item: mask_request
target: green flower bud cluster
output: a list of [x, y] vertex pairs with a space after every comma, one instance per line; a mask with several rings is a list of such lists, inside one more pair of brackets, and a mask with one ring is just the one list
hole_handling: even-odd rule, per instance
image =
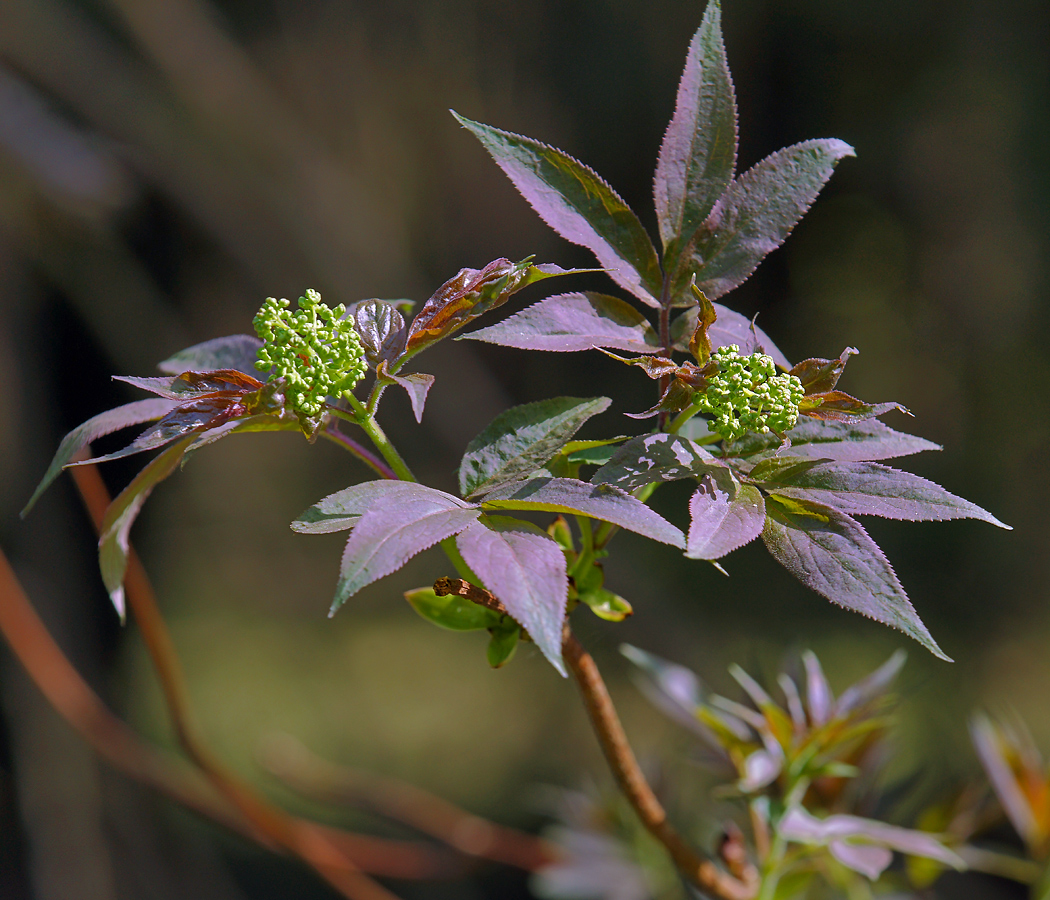
[[713, 416], [710, 427], [727, 441], [738, 439], [749, 433], [785, 432], [795, 425], [798, 414], [798, 406], [804, 395], [804, 389], [798, 377], [787, 374], [777, 374], [774, 362], [769, 356], [756, 352], [747, 357], [741, 356], [737, 345], [728, 345], [713, 351], [712, 361], [717, 363], [717, 372], [707, 378], [707, 389], [695, 401], [700, 410]]
[[298, 302], [299, 309], [292, 313], [288, 299], [268, 298], [253, 320], [254, 329], [264, 344], [258, 351], [257, 369], [264, 371], [272, 369], [287, 382], [286, 396], [293, 407], [307, 416], [320, 415], [326, 397], [338, 395], [353, 388], [367, 372], [363, 348], [351, 320], [342, 318], [346, 311], [342, 303], [332, 310], [322, 302], [319, 292], [308, 289]]

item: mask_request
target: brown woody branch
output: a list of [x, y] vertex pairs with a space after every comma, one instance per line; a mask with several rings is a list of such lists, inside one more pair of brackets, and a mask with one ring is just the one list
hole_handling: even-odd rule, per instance
[[[724, 871], [692, 850], [668, 820], [666, 812], [649, 785], [631, 748], [606, 686], [594, 661], [575, 638], [566, 620], [563, 632], [563, 656], [579, 687], [591, 722], [611, 769], [621, 789], [645, 826], [667, 849], [677, 867], [689, 881], [705, 892], [723, 900], [753, 900], [757, 895], [759, 884], [757, 870], [745, 860], [738, 835], [728, 835], [723, 844], [728, 871]], [[437, 595], [456, 594], [506, 615], [505, 606], [491, 593], [464, 580], [443, 578], [435, 582], [434, 589]]]

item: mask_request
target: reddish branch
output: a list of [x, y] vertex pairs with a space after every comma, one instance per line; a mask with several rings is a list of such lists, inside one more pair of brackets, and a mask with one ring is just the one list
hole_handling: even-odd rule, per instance
[[[606, 686], [592, 657], [583, 649], [566, 622], [563, 634], [563, 656], [579, 687], [590, 719], [611, 769], [621, 789], [645, 826], [664, 846], [683, 875], [701, 890], [722, 900], [754, 900], [759, 886], [757, 871], [743, 857], [739, 839], [733, 834], [723, 843], [724, 861], [730, 871], [724, 871], [695, 852], [668, 821], [666, 812], [649, 785], [631, 748]], [[457, 594], [506, 615], [504, 605], [491, 593], [464, 580], [441, 578], [433, 585], [437, 595]]]

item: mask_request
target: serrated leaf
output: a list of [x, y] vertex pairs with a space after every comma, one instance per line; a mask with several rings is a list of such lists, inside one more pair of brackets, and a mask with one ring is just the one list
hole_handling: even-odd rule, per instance
[[404, 598], [421, 617], [438, 626], [452, 631], [471, 631], [482, 630], [498, 626], [502, 618], [501, 614], [454, 594], [439, 597], [430, 586], [404, 592]]
[[246, 335], [233, 335], [213, 339], [187, 348], [159, 363], [157, 367], [161, 372], [173, 375], [178, 375], [185, 371], [204, 372], [223, 369], [233, 369], [255, 377], [260, 372], [255, 367], [258, 349], [262, 346], [262, 341], [257, 337]]
[[515, 293], [532, 283], [552, 277], [590, 270], [565, 270], [550, 264], [535, 266], [528, 259], [517, 263], [504, 259], [496, 259], [481, 269], [464, 268], [444, 284], [430, 297], [409, 325], [405, 354], [412, 355], [460, 329], [484, 313], [502, 305]]
[[[334, 613], [345, 600], [367, 585], [397, 570], [415, 555], [466, 528], [478, 517], [479, 513], [451, 495], [416, 483], [377, 481], [368, 483], [373, 500], [354, 527], [343, 554], [336, 594], [329, 615]], [[411, 484], [411, 491], [400, 487]]]
[[600, 468], [590, 479], [592, 484], [613, 484], [629, 492], [650, 483], [670, 481], [693, 477], [700, 478], [715, 470], [728, 471], [723, 464], [698, 444], [678, 435], [658, 433], [633, 438], [617, 449], [608, 463]]
[[301, 533], [327, 533], [351, 529], [365, 512], [377, 501], [396, 504], [401, 499], [410, 500], [419, 496], [418, 485], [413, 482], [389, 480], [359, 483], [327, 496], [310, 507], [290, 525], [292, 530]]
[[881, 550], [859, 524], [848, 516], [826, 506], [771, 494], [766, 503], [767, 515], [762, 537], [772, 556], [807, 586], [841, 606], [898, 629], [918, 641], [938, 657], [950, 661], [937, 645], [919, 618], [894, 572]]
[[263, 387], [263, 382], [252, 376], [235, 369], [224, 369], [211, 371], [186, 371], [173, 378], [168, 376], [158, 377], [113, 376], [113, 380], [120, 381], [169, 399], [185, 401], [214, 394], [235, 392], [240, 393], [256, 391]]
[[[850, 515], [874, 515], [891, 519], [917, 521], [939, 521], [963, 518], [975, 518], [1009, 530], [1008, 526], [980, 507], [947, 491], [938, 485], [916, 475], [872, 462], [824, 462], [815, 464], [808, 462], [776, 472], [768, 483], [778, 494], [818, 502]], [[757, 468], [751, 474], [760, 481]]]
[[68, 433], [61, 442], [47, 470], [20, 514], [23, 519], [63, 469], [79, 451], [98, 438], [128, 427], [159, 419], [172, 410], [176, 404], [168, 399], [150, 398], [123, 405], [96, 415]]
[[832, 360], [816, 358], [807, 359], [793, 366], [789, 373], [799, 378], [807, 394], [812, 394], [830, 391], [834, 390], [849, 358], [859, 353], [858, 349], [847, 346], [838, 359]]
[[667, 268], [673, 269], [679, 247], [684, 244], [707, 217], [732, 180], [736, 164], [737, 120], [735, 97], [722, 39], [720, 7], [716, 0], [708, 4], [700, 27], [692, 39], [677, 93], [675, 111], [661, 145], [654, 181], [654, 197], [661, 238], [666, 252]]
[[536, 478], [503, 486], [484, 497], [480, 505], [485, 509], [533, 510], [560, 513], [578, 514], [606, 521], [655, 540], [681, 548], [685, 542], [681, 532], [639, 500], [617, 487], [607, 484], [593, 485], [570, 478]]
[[403, 316], [392, 303], [376, 299], [368, 299], [355, 304], [349, 312], [365, 353], [366, 360], [374, 370], [380, 362], [390, 362], [396, 359], [404, 352], [407, 339], [407, 327]]
[[435, 380], [435, 376], [424, 373], [411, 373], [406, 375], [392, 374], [386, 370], [386, 360], [381, 360], [377, 369], [377, 376], [380, 381], [396, 385], [402, 388], [408, 395], [413, 413], [417, 423], [421, 422], [427, 396]]
[[526, 522], [505, 517], [484, 516], [459, 534], [455, 542], [465, 561], [504, 605], [511, 616], [522, 625], [545, 656], [563, 676], [567, 675], [561, 652], [562, 636], [568, 593], [568, 581], [562, 548], [542, 530]]
[[459, 337], [522, 349], [570, 352], [603, 347], [638, 353], [654, 353], [661, 350], [659, 338], [649, 321], [636, 309], [620, 298], [589, 291], [561, 294], [547, 298], [515, 314], [502, 322]]
[[[905, 456], [928, 450], [941, 450], [940, 446], [919, 437], [896, 431], [876, 420], [869, 420], [853, 423], [820, 421], [804, 417], [787, 433], [791, 443], [790, 455], [798, 457], [825, 458], [845, 462], [879, 460]], [[750, 434], [733, 443], [732, 454], [752, 461], [773, 455], [781, 446], [781, 439], [774, 435]]]
[[495, 488], [521, 479], [540, 468], [558, 453], [565, 444], [587, 420], [605, 410], [611, 402], [607, 397], [589, 398], [558, 397], [514, 407], [501, 413], [468, 445], [459, 468], [459, 486], [464, 497], [473, 497]]
[[650, 306], [659, 307], [662, 279], [658, 257], [649, 237], [635, 214], [605, 181], [592, 170], [562, 151], [532, 139], [466, 119], [453, 111], [454, 117], [478, 139], [523, 196], [546, 223], [565, 239], [591, 250], [615, 282]]
[[765, 515], [765, 506], [760, 491], [752, 485], [738, 483], [729, 470], [723, 468], [704, 475], [696, 492], [692, 495], [689, 505], [691, 519], [685, 555], [693, 559], [715, 560], [750, 542], [762, 533]]
[[[789, 370], [790, 364], [784, 355], [763, 330], [754, 325], [751, 320], [719, 303], [713, 303], [717, 318], [707, 331], [712, 350], [725, 346], [737, 345], [746, 356], [756, 349], [770, 356], [778, 367]], [[688, 353], [690, 338], [696, 328], [699, 308], [695, 306], [680, 314], [671, 324], [671, 334], [675, 349]]]
[[905, 407], [895, 402], [888, 402], [869, 404], [843, 392], [835, 390], [821, 393], [807, 394], [798, 405], [800, 415], [826, 421], [836, 421], [851, 424], [876, 417], [893, 410], [898, 410], [906, 414], [911, 415]]
[[711, 299], [717, 299], [746, 280], [765, 256], [780, 246], [809, 207], [831, 175], [835, 165], [842, 157], [854, 155], [853, 148], [838, 139], [807, 141], [781, 150], [771, 155], [734, 180], [683, 250], [673, 281], [675, 296], [683, 291], [690, 278], [695, 276], [697, 286]]
[[192, 436], [184, 439], [153, 459], [110, 504], [105, 513], [99, 529], [99, 561], [102, 578], [112, 602], [123, 622], [125, 615], [124, 591], [123, 584], [129, 552], [129, 532], [143, 505], [155, 486], [173, 472], [192, 440]]

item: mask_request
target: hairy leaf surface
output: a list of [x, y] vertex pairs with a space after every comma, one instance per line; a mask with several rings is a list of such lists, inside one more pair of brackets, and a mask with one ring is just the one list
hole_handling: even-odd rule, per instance
[[468, 445], [459, 469], [459, 486], [464, 497], [473, 497], [502, 485], [520, 480], [541, 467], [555, 455], [589, 418], [605, 410], [611, 401], [605, 397], [584, 399], [569, 397], [558, 397], [514, 407], [501, 413]]
[[738, 483], [728, 469], [720, 469], [704, 476], [698, 489], [691, 497], [689, 505], [691, 519], [685, 555], [689, 558], [715, 560], [750, 542], [762, 533], [765, 517], [765, 505], [760, 491], [752, 485]]
[[572, 292], [547, 298], [496, 324], [460, 337], [523, 349], [568, 352], [603, 347], [638, 353], [655, 353], [661, 349], [657, 333], [645, 317], [631, 305], [619, 298], [595, 292]]
[[564, 238], [591, 250], [616, 283], [649, 305], [656, 307], [661, 292], [662, 278], [657, 254], [648, 235], [635, 214], [605, 181], [592, 170], [564, 152], [532, 139], [469, 120], [453, 112], [456, 120], [475, 135], [519, 191], [545, 222]]
[[767, 517], [762, 537], [772, 556], [806, 585], [835, 603], [902, 631], [918, 641], [938, 657], [948, 660], [919, 618], [894, 572], [881, 550], [856, 521], [832, 508], [811, 502], [779, 497], [773, 493], [766, 502]]
[[804, 464], [781, 470], [768, 482], [770, 489], [781, 495], [825, 504], [849, 515], [874, 515], [892, 519], [916, 521], [939, 521], [962, 518], [976, 518], [1004, 528], [1009, 528], [988, 512], [976, 505], [947, 491], [938, 485], [913, 474], [870, 462], [834, 463]]
[[545, 656], [563, 676], [567, 675], [561, 652], [562, 631], [566, 610], [568, 587], [564, 553], [559, 545], [542, 530], [526, 522], [510, 518], [484, 516], [459, 534], [456, 543], [465, 561], [499, 599], [513, 618], [524, 627]]
[[536, 478], [503, 486], [484, 497], [480, 505], [486, 509], [504, 509], [533, 510], [560, 513], [579, 514], [606, 521], [655, 540], [682, 548], [685, 543], [683, 533], [664, 519], [635, 497], [612, 485], [607, 484], [593, 485], [570, 478]]
[[61, 442], [46, 472], [21, 513], [23, 518], [28, 514], [39, 498], [77, 453], [97, 438], [113, 433], [124, 428], [163, 418], [176, 404], [168, 399], [151, 398], [123, 405], [96, 415], [68, 433]]
[[697, 285], [709, 298], [716, 299], [741, 284], [755, 269], [764, 257], [781, 245], [795, 225], [809, 208], [841, 158], [855, 154], [850, 146], [838, 139], [809, 140], [776, 152], [734, 180], [705, 221], [695, 232], [684, 251], [675, 273], [675, 296], [683, 291], [691, 276], [695, 275]]
[[676, 247], [687, 241], [707, 217], [732, 180], [736, 162], [737, 136], [737, 115], [733, 85], [726, 59], [721, 30], [721, 12], [717, 0], [708, 4], [700, 27], [692, 39], [677, 93], [675, 110], [661, 145], [654, 180], [654, 197], [661, 239], [668, 254], [668, 268], [673, 268]]

